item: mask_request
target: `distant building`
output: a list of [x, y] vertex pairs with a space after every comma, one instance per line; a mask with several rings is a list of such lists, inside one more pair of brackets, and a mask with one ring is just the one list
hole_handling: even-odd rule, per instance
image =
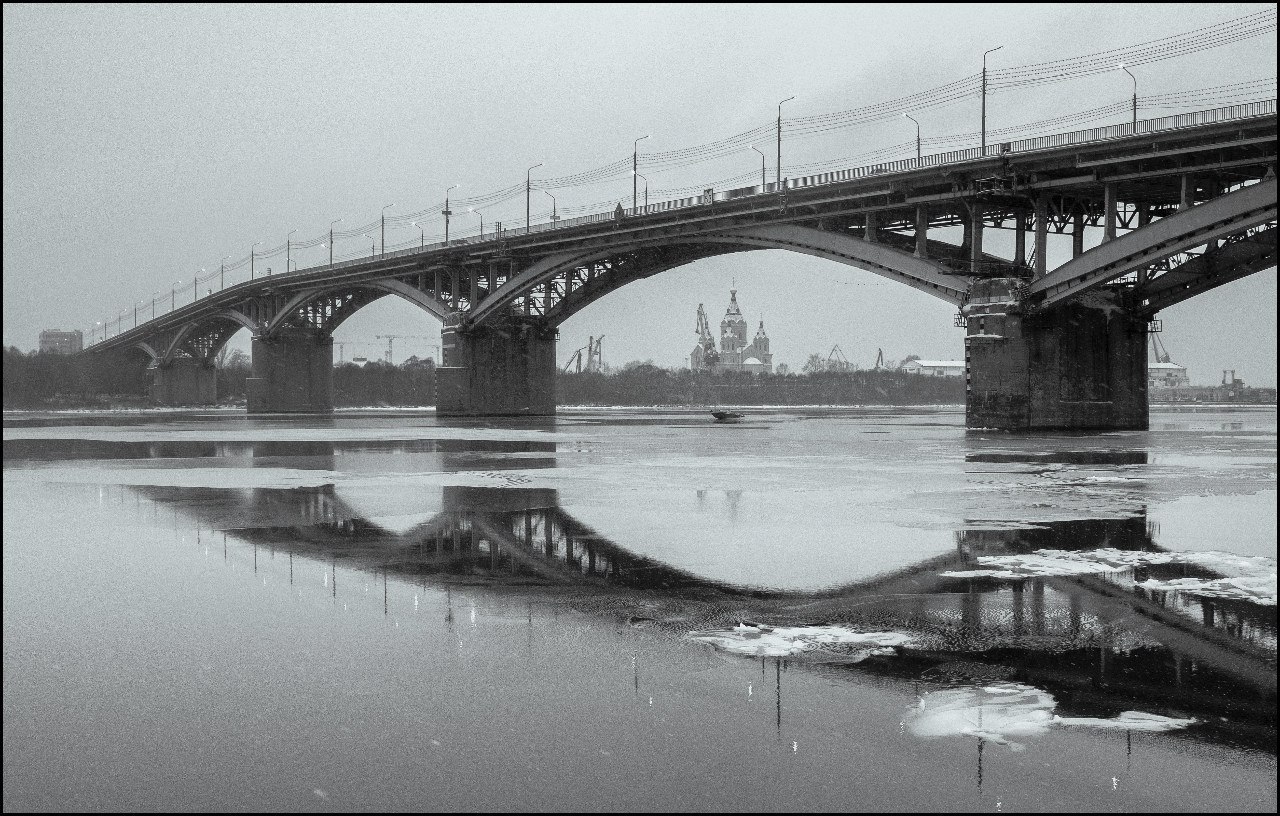
[[717, 352], [715, 341], [711, 334], [703, 305], [699, 304], [697, 330], [699, 341], [690, 355], [690, 365], [693, 370], [739, 371], [772, 374], [773, 366], [769, 340], [761, 320], [752, 342], [747, 344], [748, 325], [736, 301], [736, 290], [731, 290], [730, 304], [720, 325], [720, 346]]
[[910, 373], [932, 376], [947, 376], [962, 377], [965, 373], [965, 361], [947, 361], [925, 360], [915, 359], [902, 364], [901, 369]]
[[1148, 375], [1149, 387], [1165, 388], [1170, 387], [1185, 387], [1190, 385], [1189, 376], [1186, 368], [1171, 362], [1157, 362], [1148, 364]]
[[45, 330], [39, 334], [39, 351], [43, 353], [74, 354], [83, 350], [83, 336], [80, 330], [66, 332], [59, 330]]

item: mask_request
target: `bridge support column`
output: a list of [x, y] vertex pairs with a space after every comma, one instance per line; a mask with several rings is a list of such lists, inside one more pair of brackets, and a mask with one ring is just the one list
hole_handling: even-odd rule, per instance
[[500, 325], [483, 325], [461, 332], [458, 327], [446, 327], [442, 332], [442, 367], [436, 369], [436, 410], [439, 415], [480, 416], [553, 416], [556, 408], [555, 387], [556, 374], [554, 329], [547, 335], [535, 325], [514, 320]]
[[216, 403], [216, 371], [213, 366], [189, 359], [180, 359], [165, 363], [152, 370], [152, 381], [149, 389], [152, 400], [162, 406], [207, 405]]
[[332, 338], [318, 329], [302, 328], [284, 328], [271, 338], [254, 337], [252, 343], [252, 377], [247, 380], [247, 408], [250, 413], [266, 412], [327, 413], [333, 410]]
[[1097, 291], [1043, 313], [1025, 314], [1018, 298], [1018, 279], [976, 280], [964, 311], [969, 321], [966, 339], [966, 427], [1015, 431], [1147, 429], [1148, 417], [1146, 322], [1128, 314], [1111, 291]]

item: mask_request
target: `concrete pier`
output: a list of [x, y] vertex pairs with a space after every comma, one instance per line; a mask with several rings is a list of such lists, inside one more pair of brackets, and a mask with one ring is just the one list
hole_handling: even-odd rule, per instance
[[216, 387], [216, 371], [213, 366], [204, 364], [198, 361], [184, 358], [161, 364], [152, 370], [152, 379], [149, 389], [152, 400], [159, 405], [168, 406], [203, 405], [215, 404], [217, 400]]
[[247, 408], [250, 413], [327, 413], [333, 411], [332, 338], [319, 329], [286, 328], [271, 338], [254, 337], [252, 343], [252, 377], [247, 380]]
[[1070, 303], [1041, 313], [1025, 314], [1018, 297], [1018, 279], [993, 279], [975, 282], [963, 311], [967, 318], [966, 355], [966, 423], [968, 428], [987, 428], [1011, 431], [1148, 429], [1148, 417], [1146, 321], [1130, 315], [1112, 291], [1093, 291]]
[[486, 325], [463, 331], [458, 327], [446, 327], [442, 332], [442, 366], [436, 369], [436, 410], [439, 415], [472, 416], [554, 416], [556, 407], [555, 384], [556, 373], [554, 332], [547, 334], [535, 326], [513, 322], [496, 325]]

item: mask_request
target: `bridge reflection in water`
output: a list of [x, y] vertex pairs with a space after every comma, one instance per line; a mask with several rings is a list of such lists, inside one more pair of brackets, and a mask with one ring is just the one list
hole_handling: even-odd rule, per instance
[[[784, 592], [720, 583], [639, 555], [573, 518], [554, 489], [520, 486], [518, 469], [554, 465], [555, 443], [523, 442], [426, 441], [394, 444], [258, 443], [235, 446], [147, 450], [150, 455], [242, 457], [251, 462], [348, 471], [365, 455], [379, 468], [404, 451], [430, 456], [442, 472], [495, 470], [510, 486], [485, 487], [449, 485], [396, 494], [393, 513], [369, 514], [367, 497], [351, 496], [331, 484], [303, 489], [132, 487], [153, 502], [171, 505], [203, 530], [223, 531], [257, 550], [268, 549], [321, 562], [333, 570], [332, 592], [337, 596], [337, 564], [378, 574], [386, 581], [524, 591], [529, 601], [563, 603], [673, 636], [714, 627], [730, 629], [744, 620], [776, 626], [821, 622], [865, 630], [906, 632], [917, 645], [891, 656], [842, 660], [827, 653], [775, 659], [779, 726], [782, 718], [781, 676], [796, 660], [836, 676], [853, 671], [928, 684], [1014, 680], [1052, 691], [1065, 711], [1099, 717], [1134, 708], [1194, 715], [1196, 736], [1275, 750], [1277, 608], [1251, 601], [1137, 586], [1155, 580], [1223, 577], [1211, 568], [1187, 559], [1163, 558], [1144, 511], [1128, 518], [1045, 521], [1030, 525], [972, 519], [955, 536], [955, 549], [902, 570], [820, 592]], [[970, 575], [988, 558], [1032, 555], [1045, 552], [1085, 553], [1102, 549], [1132, 556], [1132, 565], [1074, 575]], [[1145, 451], [1085, 451], [1036, 456], [1083, 464], [1145, 464]], [[978, 452], [970, 462], [1028, 461], [1024, 454]]]

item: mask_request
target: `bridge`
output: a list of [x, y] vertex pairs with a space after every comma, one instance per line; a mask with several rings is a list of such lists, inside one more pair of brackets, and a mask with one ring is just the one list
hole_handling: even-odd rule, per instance
[[[628, 284], [711, 256], [775, 248], [820, 257], [887, 278], [955, 305], [965, 336], [967, 426], [1011, 430], [1145, 429], [1148, 425], [1147, 331], [1161, 309], [1276, 265], [1276, 100], [1255, 102], [841, 170], [566, 219], [319, 266], [238, 283], [130, 327], [121, 326], [83, 354], [142, 352], [154, 373], [152, 396], [163, 405], [214, 402], [214, 358], [229, 338], [243, 327], [253, 332], [249, 412], [329, 412], [333, 408], [331, 334], [344, 320], [374, 301], [394, 294], [442, 321], [442, 364], [437, 370], [437, 412], [445, 416], [554, 415], [557, 326], [583, 308]], [[1006, 259], [984, 249], [984, 234], [993, 229], [1013, 231], [1014, 252]], [[1048, 235], [1071, 235], [1072, 258], [1053, 269], [1048, 266]], [[1101, 243], [1086, 249], [1086, 229], [1101, 231]], [[959, 244], [939, 240], [937, 230], [961, 233]]]

